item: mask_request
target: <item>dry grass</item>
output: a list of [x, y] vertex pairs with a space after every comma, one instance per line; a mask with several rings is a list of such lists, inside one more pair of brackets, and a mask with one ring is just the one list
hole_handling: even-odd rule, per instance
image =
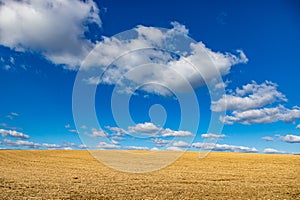
[[7, 199], [105, 199], [300, 199], [300, 155], [266, 155], [231, 153], [212, 153], [203, 159], [198, 159], [198, 153], [186, 153], [172, 165], [159, 171], [143, 174], [130, 174], [113, 170], [98, 162], [86, 151], [18, 151], [0, 150], [0, 199]]

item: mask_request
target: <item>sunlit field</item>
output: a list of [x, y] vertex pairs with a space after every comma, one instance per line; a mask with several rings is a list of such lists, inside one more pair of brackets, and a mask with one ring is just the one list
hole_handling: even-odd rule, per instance
[[[163, 169], [154, 172], [141, 174], [126, 173], [114, 170], [105, 166], [92, 157], [88, 151], [52, 151], [48, 150], [42, 151], [0, 150], [0, 193], [1, 199], [19, 199], [23, 198], [46, 199], [300, 199], [300, 155], [271, 155], [236, 153], [211, 153], [203, 159], [199, 159], [199, 154], [195, 152], [187, 152], [173, 164]], [[107, 154], [112, 153], [107, 150]]]

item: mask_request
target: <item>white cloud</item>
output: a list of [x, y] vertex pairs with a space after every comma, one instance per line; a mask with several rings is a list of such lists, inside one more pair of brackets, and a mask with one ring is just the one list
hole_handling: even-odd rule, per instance
[[227, 137], [223, 134], [219, 134], [209, 133], [205, 133], [207, 134], [202, 134], [201, 136], [202, 138], [206, 138], [217, 139]]
[[[248, 60], [243, 51], [238, 50], [236, 55], [227, 53], [216, 52], [208, 48], [201, 42], [191, 42], [185, 45], [190, 48], [185, 53], [178, 58], [173, 56], [168, 52], [159, 50], [160, 49], [167, 49], [172, 51], [174, 47], [174, 38], [183, 38], [188, 35], [188, 31], [185, 26], [178, 23], [172, 23], [173, 27], [165, 32], [155, 27], [138, 26], [133, 30], [132, 35], [136, 34], [135, 38], [124, 40], [120, 40], [116, 37], [108, 38], [104, 37], [103, 41], [99, 42], [94, 50], [85, 61], [82, 69], [88, 69], [97, 67], [103, 71], [105, 70], [105, 74], [101, 78], [92, 76], [83, 80], [90, 84], [98, 84], [101, 82], [108, 84], [115, 84], [124, 85], [124, 83], [129, 82], [130, 91], [135, 91], [134, 84], [138, 85], [147, 82], [155, 82], [165, 86], [176, 90], [185, 91], [189, 86], [198, 87], [204, 85], [204, 76], [206, 80], [211, 80], [220, 74], [223, 75], [228, 74], [232, 66], [241, 63], [246, 63]], [[151, 86], [147, 86], [140, 88], [146, 91], [166, 96], [171, 93], [162, 87]], [[135, 66], [139, 66], [146, 63], [151, 63], [160, 64], [166, 67], [157, 67], [154, 71], [153, 66], [149, 68], [146, 67], [140, 70], [133, 70]], [[135, 52], [126, 56], [122, 56], [121, 61], [115, 60], [120, 56], [129, 52]], [[114, 61], [114, 68], [105, 68]], [[120, 87], [124, 90], [129, 87]]]
[[156, 151], [160, 150], [156, 147], [151, 148], [152, 151]]
[[3, 68], [5, 71], [9, 71], [12, 67], [9, 65], [4, 65]]
[[112, 144], [119, 145], [120, 143], [118, 141], [111, 139], [110, 141]]
[[72, 133], [77, 133], [79, 132], [75, 129], [69, 129], [68, 131]]
[[83, 144], [79, 144], [79, 145], [74, 143], [66, 142], [62, 145], [60, 146], [65, 149], [71, 148], [70, 149], [76, 148], [77, 149], [85, 149], [89, 148], [87, 145]]
[[230, 94], [223, 95], [218, 101], [213, 101], [211, 106], [211, 110], [218, 112], [227, 110], [234, 111], [243, 111], [262, 107], [266, 105], [271, 104], [275, 102], [282, 101], [286, 102], [287, 100], [284, 94], [278, 91], [277, 90], [278, 85], [270, 81], [266, 81], [261, 84], [257, 84], [254, 80], [252, 83], [242, 86], [242, 89], [237, 88], [235, 91]]
[[173, 144], [174, 147], [181, 147], [186, 148], [190, 146], [187, 142], [181, 141], [175, 141]]
[[226, 80], [225, 82], [221, 82], [214, 85], [215, 89], [222, 89], [227, 87], [230, 82], [231, 81]]
[[62, 145], [58, 144], [44, 143], [38, 143], [26, 140], [15, 140], [17, 141], [5, 139], [2, 141], [0, 141], [0, 144], [8, 146], [16, 147], [20, 148], [39, 149], [52, 149], [50, 150], [59, 149], [72, 149], [74, 148], [79, 149], [83, 149], [88, 148], [88, 146], [83, 144], [78, 145], [78, 144], [66, 142]]
[[128, 128], [128, 132], [131, 133], [141, 133], [150, 134], [154, 134], [162, 129], [158, 127], [154, 124], [149, 122], [144, 122], [146, 123], [141, 123], [137, 124], [134, 126], [129, 126]]
[[88, 148], [88, 146], [84, 144], [80, 144], [79, 146], [78, 144], [78, 148], [84, 149]]
[[117, 136], [121, 136], [127, 134], [127, 131], [123, 129], [118, 127], [114, 127], [106, 126], [105, 128], [116, 134]]
[[117, 136], [113, 136], [112, 135], [111, 140], [120, 141], [125, 140], [125, 138], [123, 137]]
[[153, 144], [154, 142], [156, 146], [164, 146], [170, 143], [170, 141], [168, 140], [164, 140], [160, 138], [156, 138], [152, 140]]
[[19, 116], [19, 114], [15, 112], [12, 112], [5, 117], [9, 118], [11, 120], [15, 119], [14, 118]]
[[104, 142], [100, 142], [97, 146], [97, 148], [104, 149], [118, 149], [121, 147], [117, 145]]
[[70, 124], [66, 124], [65, 127], [66, 129], [70, 129], [71, 128]]
[[109, 130], [113, 132], [117, 133], [117, 135], [132, 134], [142, 134], [146, 135], [150, 137], [154, 137], [161, 136], [166, 137], [173, 136], [175, 137], [180, 136], [184, 137], [185, 136], [193, 136], [192, 132], [180, 130], [176, 131], [169, 128], [163, 129], [165, 128], [161, 128], [150, 122], [144, 122], [146, 123], [141, 123], [137, 124], [134, 126], [129, 126], [127, 129], [127, 130], [117, 127], [105, 127]]
[[184, 150], [178, 147], [172, 146], [171, 147], [167, 147], [166, 150], [169, 151], [182, 151]]
[[[270, 81], [266, 81], [262, 84], [258, 84], [253, 80], [252, 83], [244, 85], [241, 89], [237, 87], [235, 91], [229, 90], [229, 94], [223, 96], [218, 101], [213, 101], [211, 106], [211, 110], [216, 112], [227, 111], [232, 111], [227, 115], [220, 117], [220, 121], [226, 124], [231, 124], [238, 123], [250, 125], [251, 124], [264, 124], [282, 121], [288, 123], [292, 123], [296, 121], [294, 120], [300, 119], [300, 107], [295, 106], [290, 109], [278, 103], [281, 102], [286, 102], [288, 101], [285, 95], [278, 91], [277, 90], [278, 85]], [[277, 105], [272, 107], [273, 103], [277, 103]]]
[[126, 146], [125, 149], [134, 150], [147, 150], [150, 148], [143, 146]]
[[10, 136], [11, 137], [17, 138], [28, 139], [29, 137], [30, 136], [21, 132], [18, 132], [14, 130], [10, 130], [0, 129], [0, 133], [2, 134], [2, 137]]
[[279, 154], [284, 153], [284, 152], [271, 148], [265, 148], [263, 151], [263, 153], [272, 154]]
[[289, 134], [284, 136], [279, 136], [280, 139], [285, 142], [292, 143], [300, 143], [300, 136]]
[[94, 128], [92, 128], [91, 131], [93, 133], [90, 134], [86, 132], [85, 131], [85, 135], [89, 136], [90, 137], [107, 137], [108, 135], [105, 131], [100, 129], [98, 130]]
[[274, 138], [269, 136], [264, 136], [266, 137], [262, 137], [263, 140], [268, 141], [274, 141]]
[[232, 124], [236, 122], [243, 124], [249, 125], [250, 124], [264, 124], [271, 123], [279, 121], [282, 121], [287, 123], [291, 123], [295, 121], [296, 119], [300, 119], [300, 108], [296, 106], [295, 106], [291, 109], [286, 108], [282, 105], [279, 105], [279, 106], [271, 108], [265, 108], [255, 109], [243, 111], [234, 111], [233, 110], [232, 115], [228, 115], [220, 118], [221, 121], [226, 124]]
[[19, 116], [19, 114], [15, 112], [11, 112], [11, 115], [17, 117]]
[[224, 144], [205, 143], [196, 142], [198, 143], [193, 143], [192, 146], [196, 148], [200, 148], [204, 150], [221, 151], [241, 152], [254, 153], [258, 152], [258, 150], [257, 149], [253, 147], [239, 146]]
[[180, 130], [178, 131], [172, 130], [168, 128], [167, 128], [163, 130], [161, 134], [162, 134], [163, 137], [173, 136], [175, 137], [180, 136], [184, 137], [185, 136], [190, 136], [194, 135], [192, 133], [188, 131], [184, 131]]
[[3, 142], [3, 144], [7, 146], [22, 147], [33, 148], [35, 149], [41, 147], [41, 144], [28, 141], [23, 140], [19, 140], [15, 141], [4, 139]]
[[61, 145], [56, 144], [52, 144], [44, 143], [40, 145], [42, 146], [42, 147], [50, 149], [57, 149], [61, 148]]
[[96, 4], [92, 0], [85, 1], [63, 0], [25, 0], [21, 1], [5, 0], [0, 3], [0, 44], [19, 51], [34, 51], [42, 53], [46, 58], [56, 64], [65, 64], [72, 68], [79, 65], [81, 61], [89, 52], [94, 46], [90, 41], [84, 38], [84, 32], [87, 31], [86, 23], [97, 23], [100, 27], [101, 23], [98, 13], [99, 11]]
[[74, 133], [79, 133], [76, 129], [72, 129], [70, 124], [66, 124], [65, 126], [66, 130], [67, 128], [69, 132]]
[[83, 129], [87, 129], [89, 128], [85, 125], [83, 125], [79, 128]]

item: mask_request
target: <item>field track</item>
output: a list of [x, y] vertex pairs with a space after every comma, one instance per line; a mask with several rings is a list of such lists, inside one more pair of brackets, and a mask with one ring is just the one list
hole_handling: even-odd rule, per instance
[[46, 150], [25, 151], [19, 150], [0, 150], [0, 199], [300, 199], [300, 155], [273, 155], [230, 153], [211, 153], [204, 159], [198, 159], [198, 153], [192, 152], [186, 153], [173, 164], [161, 170], [144, 174], [131, 174], [117, 171], [109, 168], [99, 162], [90, 155], [88, 151]]

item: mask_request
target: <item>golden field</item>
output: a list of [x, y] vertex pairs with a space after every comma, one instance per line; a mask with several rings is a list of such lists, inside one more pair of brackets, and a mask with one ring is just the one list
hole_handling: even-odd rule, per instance
[[32, 151], [18, 150], [0, 150], [0, 199], [300, 199], [300, 155], [271, 155], [236, 153], [211, 153], [203, 159], [199, 159], [199, 152], [187, 152], [173, 164], [163, 169], [149, 173], [144, 173], [137, 174], [120, 172], [107, 167], [90, 155], [88, 151], [64, 150], [36, 150]]

